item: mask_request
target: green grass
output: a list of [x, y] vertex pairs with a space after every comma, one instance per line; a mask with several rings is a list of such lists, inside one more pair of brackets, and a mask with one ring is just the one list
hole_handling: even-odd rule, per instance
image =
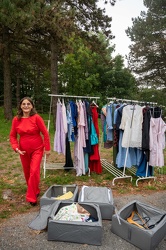
[[[26, 185], [19, 157], [11, 148], [9, 141], [9, 134], [11, 126], [11, 121], [5, 121], [2, 107], [0, 107], [0, 121], [1, 119], [0, 128], [0, 220], [8, 218], [15, 213], [21, 213], [26, 212], [32, 209], [25, 201]], [[114, 177], [111, 173], [104, 169], [103, 168], [102, 174], [91, 173], [89, 177], [88, 174], [81, 176], [77, 177], [75, 170], [66, 171], [62, 170], [46, 170], [46, 178], [43, 177], [43, 167], [41, 170], [41, 195], [52, 185], [63, 185], [76, 184], [80, 186], [85, 185], [100, 186], [104, 186], [111, 187], [113, 191], [117, 194], [123, 195], [128, 194], [134, 191], [134, 192], [166, 190], [166, 184], [162, 180], [162, 176], [166, 175], [166, 165], [161, 169], [155, 169], [155, 175], [159, 177], [159, 181], [142, 181], [142, 180], [138, 183], [138, 187], [135, 186], [136, 176], [133, 176], [133, 181], [125, 179], [121, 181], [116, 180], [114, 186], [112, 186], [112, 181]], [[100, 147], [100, 152], [101, 158], [107, 157], [111, 163], [112, 155], [112, 150], [104, 149], [104, 147]], [[51, 116], [50, 130], [49, 130], [51, 141], [52, 148], [53, 148], [54, 134], [54, 128]], [[6, 191], [11, 191], [12, 195], [12, 200], [7, 200], [3, 199], [3, 196]], [[54, 155], [53, 162], [58, 162], [58, 155], [53, 151], [50, 153]], [[44, 119], [47, 127], [48, 114], [42, 114], [43, 119]], [[73, 151], [74, 143], [71, 143], [71, 151]], [[101, 133], [101, 124], [99, 119], [99, 127]], [[166, 150], [165, 152], [165, 163], [166, 161]]]

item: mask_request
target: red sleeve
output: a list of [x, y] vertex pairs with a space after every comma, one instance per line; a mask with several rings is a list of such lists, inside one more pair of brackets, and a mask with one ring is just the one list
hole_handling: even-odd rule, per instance
[[49, 151], [50, 149], [50, 139], [48, 131], [46, 127], [43, 119], [37, 114], [36, 117], [36, 122], [38, 127], [40, 131], [43, 135], [44, 139], [44, 146], [46, 151]]
[[14, 117], [12, 121], [12, 124], [10, 134], [10, 142], [11, 146], [15, 151], [17, 147], [18, 149], [19, 147], [19, 145], [17, 137], [16, 125], [17, 123], [17, 117]]

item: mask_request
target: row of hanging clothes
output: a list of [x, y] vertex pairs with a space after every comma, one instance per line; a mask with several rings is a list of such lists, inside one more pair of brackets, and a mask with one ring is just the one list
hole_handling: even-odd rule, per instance
[[103, 137], [104, 147], [109, 148], [113, 147], [113, 163], [115, 167], [120, 168], [130, 168], [135, 166], [137, 170], [136, 172], [136, 176], [153, 176], [153, 167], [160, 167], [164, 166], [164, 158], [165, 138], [166, 124], [162, 118], [162, 109], [157, 106], [143, 105], [132, 103], [124, 103], [116, 101], [111, 101], [102, 107], [101, 116]]
[[[64, 168], [69, 169], [74, 168], [76, 171], [76, 176], [86, 175], [86, 173], [95, 172], [99, 174], [102, 172], [102, 168], [100, 160], [99, 149], [99, 137], [98, 114], [98, 107], [95, 101], [90, 102], [87, 100], [79, 100], [74, 101], [70, 100], [65, 102], [63, 97], [62, 102], [58, 97], [57, 105], [56, 122], [55, 127], [56, 127], [54, 139], [54, 144], [53, 149], [60, 154], [61, 152], [65, 157], [65, 163]], [[70, 143], [73, 142], [74, 146], [73, 155], [71, 151]]]

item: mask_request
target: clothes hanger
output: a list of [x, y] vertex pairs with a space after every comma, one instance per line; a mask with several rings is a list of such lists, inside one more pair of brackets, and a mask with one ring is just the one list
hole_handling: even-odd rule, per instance
[[98, 106], [94, 100], [93, 100], [91, 104], [92, 107], [93, 105], [97, 107], [98, 107]]
[[61, 104], [62, 104], [60, 99], [59, 97], [57, 102]]

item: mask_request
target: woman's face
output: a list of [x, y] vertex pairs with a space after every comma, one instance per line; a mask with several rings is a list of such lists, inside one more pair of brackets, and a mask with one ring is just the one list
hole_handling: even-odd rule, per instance
[[23, 115], [27, 115], [25, 116], [29, 115], [33, 107], [33, 106], [29, 100], [28, 99], [24, 99], [21, 104], [21, 108], [23, 112]]

